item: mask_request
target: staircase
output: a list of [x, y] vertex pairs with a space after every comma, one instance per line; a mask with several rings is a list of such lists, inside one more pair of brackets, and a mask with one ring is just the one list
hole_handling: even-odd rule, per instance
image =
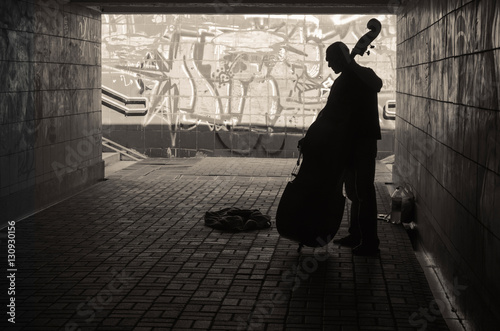
[[102, 141], [103, 149], [102, 158], [105, 164], [105, 176], [108, 176], [115, 172], [125, 168], [139, 161], [147, 158], [147, 156], [136, 151], [125, 147], [107, 138], [102, 137]]

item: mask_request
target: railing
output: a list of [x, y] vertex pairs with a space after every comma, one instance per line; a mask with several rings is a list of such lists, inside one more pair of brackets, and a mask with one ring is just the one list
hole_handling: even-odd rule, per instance
[[[148, 111], [147, 104], [147, 98], [141, 97], [128, 97], [116, 91], [102, 85], [102, 99], [101, 101], [103, 105], [112, 109], [127, 116], [142, 116], [146, 115]], [[143, 105], [143, 107], [134, 108], [127, 105]]]
[[125, 147], [107, 138], [103, 137], [102, 138], [102, 145], [105, 147], [115, 151], [116, 152], [120, 153], [120, 156], [124, 156], [133, 159], [131, 160], [139, 161], [148, 158], [147, 156], [136, 151]]

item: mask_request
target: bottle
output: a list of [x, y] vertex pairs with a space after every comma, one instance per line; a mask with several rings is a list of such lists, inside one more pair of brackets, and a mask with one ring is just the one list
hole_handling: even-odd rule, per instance
[[415, 198], [413, 193], [405, 187], [402, 191], [403, 197], [402, 195], [401, 217], [401, 223], [411, 223], [414, 219], [414, 212]]
[[394, 224], [400, 224], [401, 222], [401, 213], [403, 196], [401, 187], [397, 187], [396, 189], [391, 196], [391, 222]]

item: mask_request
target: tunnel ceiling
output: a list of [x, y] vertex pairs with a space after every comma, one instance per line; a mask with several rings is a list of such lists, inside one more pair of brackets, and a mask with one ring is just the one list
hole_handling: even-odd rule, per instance
[[74, 0], [70, 2], [90, 7], [97, 7], [103, 13], [124, 13], [128, 14], [153, 13], [176, 13], [209, 14], [250, 14], [254, 13], [267, 14], [372, 14], [395, 14], [397, 9], [400, 4], [399, 0], [332, 0], [328, 1], [320, 0], [320, 2], [291, 0], [275, 2], [270, 0], [266, 1], [258, 0], [205, 0], [176, 2], [172, 1], [157, 1], [135, 0], [131, 1], [115, 0], [106, 1], [90, 0], [82, 1]]

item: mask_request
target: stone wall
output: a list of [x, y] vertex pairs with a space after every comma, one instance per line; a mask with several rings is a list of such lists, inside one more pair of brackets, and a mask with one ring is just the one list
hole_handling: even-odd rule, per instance
[[0, 173], [2, 224], [11, 219], [18, 219], [54, 203], [103, 178], [103, 164], [101, 156], [101, 89], [100, 48], [101, 28], [100, 13], [83, 7], [68, 4], [64, 0], [41, 1], [26, 1], [8, 0], [0, 3], [0, 106]]
[[408, 185], [416, 195], [417, 212], [415, 217], [417, 235], [422, 246], [434, 260], [447, 284], [451, 302], [474, 330], [491, 330], [500, 310], [500, 285], [497, 280], [500, 273], [500, 120], [499, 112], [500, 44], [500, 3], [493, 0], [467, 1], [422, 1], [407, 1], [398, 18], [397, 100], [395, 181]]

